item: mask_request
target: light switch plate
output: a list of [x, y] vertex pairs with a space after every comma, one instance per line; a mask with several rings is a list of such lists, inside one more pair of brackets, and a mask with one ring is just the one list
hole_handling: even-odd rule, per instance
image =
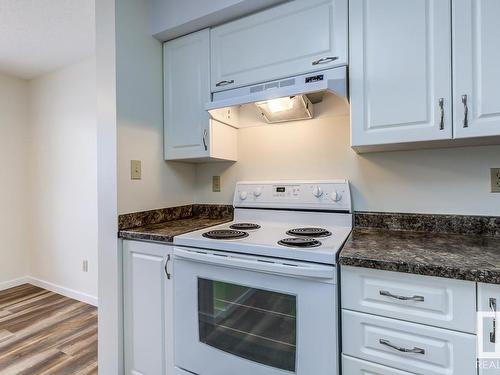
[[142, 177], [142, 170], [141, 161], [139, 160], [131, 160], [131, 179], [134, 180], [140, 180]]
[[500, 193], [500, 168], [492, 168], [491, 171], [491, 192], [496, 193]]
[[215, 192], [221, 192], [221, 183], [220, 176], [213, 176], [212, 181], [212, 191]]

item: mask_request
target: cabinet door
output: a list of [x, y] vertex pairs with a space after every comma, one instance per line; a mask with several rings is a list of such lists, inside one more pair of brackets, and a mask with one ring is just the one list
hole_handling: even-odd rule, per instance
[[126, 375], [157, 375], [164, 374], [171, 375], [173, 371], [173, 358], [172, 283], [168, 280], [164, 269], [167, 258], [171, 253], [171, 246], [131, 241], [124, 241], [124, 327], [125, 371]]
[[170, 41], [164, 44], [164, 116], [165, 160], [199, 158], [208, 156], [210, 152], [208, 139], [209, 131], [209, 116], [204, 106], [210, 101], [210, 62], [210, 37], [209, 30], [208, 29]]
[[296, 0], [212, 29], [211, 34], [212, 56], [211, 68], [212, 72], [212, 92], [286, 77], [346, 64], [347, 60], [347, 0]]
[[451, 64], [451, 40], [450, 35], [451, 25], [450, 0], [350, 0], [350, 85], [351, 107], [351, 138], [352, 146], [378, 145], [448, 139], [452, 139]]
[[500, 135], [500, 21], [500, 0], [453, 0], [453, 7], [454, 97], [454, 109], [455, 138], [462, 138]]
[[500, 356], [500, 334], [499, 330], [500, 326], [500, 285], [480, 284], [478, 286], [478, 311], [484, 314], [484, 316], [479, 315], [478, 324], [478, 335], [479, 373], [481, 375], [500, 375], [500, 364], [499, 360]]

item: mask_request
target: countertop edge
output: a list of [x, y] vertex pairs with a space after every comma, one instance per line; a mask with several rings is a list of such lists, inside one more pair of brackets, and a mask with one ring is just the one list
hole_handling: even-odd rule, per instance
[[341, 266], [347, 266], [402, 273], [433, 277], [467, 281], [490, 284], [500, 284], [500, 273], [486, 270], [473, 270], [456, 268], [452, 268], [435, 265], [423, 264], [414, 264], [403, 262], [387, 262], [363, 258], [341, 257], [338, 263]]
[[[394, 257], [391, 259], [378, 256], [371, 256], [370, 252], [378, 253], [377, 245], [369, 250], [367, 246], [365, 254], [359, 253], [359, 250], [364, 251], [365, 246], [356, 243], [351, 249], [353, 242], [356, 242], [356, 231], [360, 231], [364, 234], [371, 232], [375, 234], [385, 233], [389, 236], [392, 234], [403, 235], [406, 233], [414, 235], [429, 235], [422, 232], [397, 230], [376, 228], [354, 228], [339, 254], [337, 265], [344, 266], [357, 267], [383, 271], [395, 272], [425, 276], [459, 280], [489, 284], [495, 284], [500, 285], [500, 270], [498, 265], [490, 268], [472, 265], [463, 267], [459, 264], [450, 265], [446, 263], [435, 261], [419, 262], [412, 259], [398, 259]], [[452, 233], [436, 233], [437, 236], [444, 237], [450, 236], [449, 242], [453, 244], [455, 238], [460, 239], [463, 235]], [[493, 241], [500, 238], [488, 236], [473, 236], [476, 238], [484, 240]], [[500, 259], [500, 245], [495, 245], [494, 250], [498, 249], [498, 256], [490, 259]], [[373, 241], [377, 241], [377, 237], [370, 243], [373, 247]], [[415, 251], [418, 251], [418, 246], [415, 246]], [[387, 247], [382, 243], [381, 248]], [[349, 252], [356, 249], [354, 254]], [[492, 256], [491, 253], [483, 256]], [[449, 255], [453, 254], [451, 249]], [[410, 250], [412, 245], [410, 242]], [[450, 245], [450, 249], [454, 247]]]

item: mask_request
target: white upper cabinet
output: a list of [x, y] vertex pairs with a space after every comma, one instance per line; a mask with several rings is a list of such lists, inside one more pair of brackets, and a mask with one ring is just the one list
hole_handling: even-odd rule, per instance
[[496, 135], [500, 135], [500, 14], [500, 0], [453, 0], [453, 9], [454, 93], [454, 112], [455, 138], [466, 138]]
[[165, 137], [165, 156], [167, 160], [172, 159], [198, 157], [208, 157], [208, 150], [204, 145], [204, 135], [206, 140], [209, 124], [209, 115], [204, 109], [205, 104], [210, 101], [210, 94], [209, 81], [210, 69], [209, 58], [210, 54], [209, 43], [210, 37], [209, 30], [208, 29], [171, 41], [164, 44], [164, 55]]
[[210, 85], [210, 31], [207, 29], [164, 43], [164, 120], [165, 160], [205, 161], [211, 159], [222, 160], [236, 160], [236, 129], [209, 119], [209, 115], [204, 106], [211, 100]]
[[211, 88], [213, 92], [281, 78], [347, 64], [347, 0], [295, 0], [235, 21], [215, 28], [211, 30]]
[[448, 139], [452, 139], [451, 60], [451, 31], [450, 0], [350, 0], [350, 89], [351, 111], [351, 139], [353, 147]]

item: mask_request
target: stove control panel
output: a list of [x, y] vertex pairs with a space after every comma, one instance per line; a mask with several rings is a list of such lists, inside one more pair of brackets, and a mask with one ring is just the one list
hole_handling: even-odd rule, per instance
[[281, 198], [298, 199], [300, 196], [300, 185], [292, 185], [282, 184], [280, 185], [274, 185], [272, 189], [273, 191], [273, 197], [277, 198]]
[[272, 208], [307, 209], [320, 210], [331, 210], [352, 212], [349, 182], [346, 180], [329, 180], [327, 181], [300, 181], [238, 182], [235, 191], [233, 205], [237, 207]]

